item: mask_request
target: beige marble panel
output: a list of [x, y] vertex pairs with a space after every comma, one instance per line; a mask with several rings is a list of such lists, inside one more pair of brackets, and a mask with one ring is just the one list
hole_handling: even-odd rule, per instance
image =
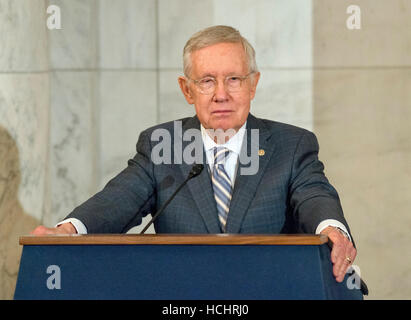
[[272, 1], [268, 0], [231, 0], [221, 1], [217, 0], [199, 1], [179, 0], [175, 1], [159, 0], [159, 14], [160, 68], [182, 68], [182, 51], [186, 42], [192, 34], [206, 27], [221, 24], [232, 26], [236, 28], [249, 40], [256, 50], [257, 54], [257, 64], [261, 67], [306, 67], [312, 65], [312, 53], [311, 40], [312, 36], [311, 1], [287, 0]]
[[[260, 0], [256, 1], [252, 1], [243, 12], [254, 12], [254, 24], [252, 28], [254, 35], [250, 40], [254, 44], [256, 52], [257, 64], [262, 68], [277, 67], [311, 67], [312, 63], [312, 50], [311, 43], [312, 37], [311, 4], [312, 0], [299, 1], [301, 0], [285, 0], [275, 1]], [[250, 28], [245, 25], [244, 35], [248, 33]]]
[[103, 0], [99, 2], [99, 62], [101, 68], [139, 68], [152, 69], [156, 67], [157, 63], [156, 52], [157, 48], [156, 33], [156, 1], [148, 0], [123, 0], [119, 1]]
[[43, 71], [48, 69], [48, 53], [46, 23], [46, 0], [29, 1], [25, 0], [2, 0], [0, 3], [0, 72], [19, 71]]
[[[127, 161], [135, 155], [136, 151], [136, 145], [140, 132], [156, 124], [158, 115], [157, 106], [157, 77], [156, 72], [147, 71], [113, 72], [106, 71], [101, 73], [99, 86], [100, 114], [100, 136], [99, 140], [100, 158], [99, 190], [112, 178], [127, 166]], [[143, 219], [142, 224], [129, 230], [129, 233], [139, 233], [142, 229], [150, 220], [152, 216], [148, 216]], [[145, 233], [154, 233], [154, 229], [152, 225]]]
[[46, 212], [43, 221], [45, 225], [52, 226], [62, 219], [81, 203], [96, 192], [97, 179], [96, 174], [97, 151], [95, 146], [97, 130], [95, 122], [94, 91], [97, 76], [92, 72], [60, 72], [52, 72], [50, 79], [51, 96], [50, 103], [50, 150], [49, 154], [50, 160], [50, 188], [51, 208], [50, 212]]
[[340, 193], [345, 214], [350, 225], [358, 248], [358, 258], [356, 262], [361, 269], [363, 276], [370, 288], [370, 299], [411, 299], [411, 257], [408, 253], [411, 240], [411, 216], [409, 212], [411, 205], [411, 72], [409, 68], [382, 69], [315, 70], [314, 75], [314, 128], [320, 143], [320, 157], [325, 163], [327, 175]]
[[213, 14], [212, 21], [210, 21], [210, 25], [226, 25], [231, 26], [239, 30], [242, 35], [247, 38], [254, 47], [258, 35], [261, 34], [262, 30], [258, 30], [258, 19], [263, 18], [259, 15], [262, 2], [266, 2], [268, 1], [254, 0], [224, 0], [226, 1], [213, 0]]
[[179, 71], [161, 71], [159, 76], [160, 78], [159, 83], [159, 123], [161, 123], [195, 115], [195, 110], [193, 105], [189, 105], [185, 99], [181, 91], [177, 80], [179, 76], [183, 73]]
[[182, 70], [182, 54], [185, 44], [192, 34], [200, 30], [213, 24], [213, 0], [196, 1], [188, 0], [176, 0], [172, 1], [166, 0], [158, 0], [158, 19], [159, 41], [159, 68], [177, 68]]
[[312, 123], [313, 119], [312, 110], [312, 71], [303, 69], [278, 70], [262, 69], [260, 78], [255, 97], [251, 105], [251, 111], [255, 116], [281, 122], [287, 123], [312, 130]]
[[127, 161], [135, 155], [136, 149], [136, 145], [140, 132], [147, 128], [156, 124], [157, 112], [156, 73], [151, 71], [109, 72], [107, 71], [100, 74], [99, 95], [100, 119], [100, 127], [99, 142], [101, 169], [99, 187], [103, 187], [107, 182], [127, 166]]
[[[313, 46], [314, 66], [392, 66], [411, 65], [411, 2], [407, 0], [359, 0], [355, 1], [347, 0], [332, 1], [324, 0], [313, 0], [313, 36], [315, 40]], [[346, 20], [351, 15], [346, 13], [347, 7], [354, 4], [361, 8], [361, 30], [349, 30], [346, 26]]]
[[97, 26], [97, 8], [95, 0], [72, 0], [68, 1], [64, 0], [53, 0], [52, 4], [59, 7], [61, 11], [61, 29], [48, 30], [50, 45], [50, 64], [53, 69], [64, 69], [95, 68], [97, 64], [97, 37], [98, 33]]

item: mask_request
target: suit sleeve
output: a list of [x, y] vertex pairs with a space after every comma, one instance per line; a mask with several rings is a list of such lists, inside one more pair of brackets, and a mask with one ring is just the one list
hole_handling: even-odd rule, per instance
[[293, 160], [290, 188], [290, 204], [292, 208], [293, 216], [299, 232], [308, 233], [314, 233], [319, 224], [323, 221], [329, 219], [334, 219], [342, 223], [350, 233], [348, 225], [344, 217], [338, 194], [334, 187], [330, 184], [324, 173], [324, 167], [322, 163], [318, 158], [319, 146], [316, 138], [314, 134], [308, 131], [304, 131], [296, 148]]
[[155, 200], [155, 184], [153, 170], [153, 164], [150, 159], [151, 149], [149, 138], [147, 132], [142, 132], [137, 143], [137, 152], [133, 159], [130, 159], [126, 168], [106, 185], [103, 190], [99, 192], [72, 211], [66, 218], [77, 218], [85, 225], [89, 233], [121, 233], [125, 232], [133, 226], [140, 224], [143, 216], [147, 215], [153, 207]]

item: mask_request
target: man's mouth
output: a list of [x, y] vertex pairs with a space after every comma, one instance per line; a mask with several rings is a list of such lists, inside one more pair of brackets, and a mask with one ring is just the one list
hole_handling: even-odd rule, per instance
[[230, 110], [216, 110], [211, 113], [215, 114], [227, 114], [233, 112]]

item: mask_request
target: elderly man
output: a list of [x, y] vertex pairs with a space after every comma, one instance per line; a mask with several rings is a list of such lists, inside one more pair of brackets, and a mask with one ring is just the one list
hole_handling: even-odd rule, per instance
[[[157, 211], [186, 178], [193, 166], [183, 161], [157, 164], [152, 158], [154, 148], [160, 141], [153, 139], [153, 133], [158, 129], [169, 131], [173, 146], [182, 134], [194, 129], [199, 130], [207, 169], [189, 181], [180, 191], [154, 223], [156, 233], [274, 233], [306, 233], [327, 234], [333, 243], [331, 255], [334, 276], [340, 283], [356, 255], [347, 223], [344, 218], [337, 192], [329, 183], [323, 172], [323, 165], [318, 159], [318, 144], [314, 134], [306, 130], [289, 125], [257, 118], [250, 114], [250, 104], [255, 95], [260, 75], [256, 66], [254, 50], [247, 40], [235, 29], [225, 26], [215, 26], [203, 30], [193, 35], [184, 48], [184, 76], [178, 78], [178, 82], [187, 102], [194, 105], [197, 116], [180, 120], [181, 132], [177, 132], [175, 122], [165, 123], [142, 132], [137, 143], [137, 154], [128, 163], [128, 167], [108, 183], [105, 188], [77, 208], [55, 228], [37, 227], [32, 234], [75, 233], [121, 233], [141, 223], [143, 216]], [[239, 160], [243, 151], [257, 153], [258, 166], [254, 174], [241, 174], [246, 166]], [[252, 132], [258, 130], [258, 140], [252, 139]], [[177, 159], [176, 149], [172, 149], [172, 159]], [[224, 139], [212, 129], [225, 133]], [[187, 146], [188, 142], [182, 139], [182, 148]], [[258, 149], [249, 148], [258, 141]]]

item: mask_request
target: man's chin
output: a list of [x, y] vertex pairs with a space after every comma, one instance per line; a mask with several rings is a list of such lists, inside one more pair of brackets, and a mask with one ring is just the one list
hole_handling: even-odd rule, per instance
[[211, 121], [210, 126], [210, 128], [217, 130], [218, 129], [226, 131], [227, 130], [232, 129], [237, 130], [238, 125], [237, 125], [235, 121], [233, 121], [232, 116], [233, 115], [218, 115], [214, 117], [213, 121]]
[[211, 126], [212, 130], [220, 130], [225, 132], [230, 130], [234, 130], [237, 131], [236, 126], [235, 128], [234, 124], [228, 123], [229, 124], [223, 123], [215, 123], [212, 127]]

